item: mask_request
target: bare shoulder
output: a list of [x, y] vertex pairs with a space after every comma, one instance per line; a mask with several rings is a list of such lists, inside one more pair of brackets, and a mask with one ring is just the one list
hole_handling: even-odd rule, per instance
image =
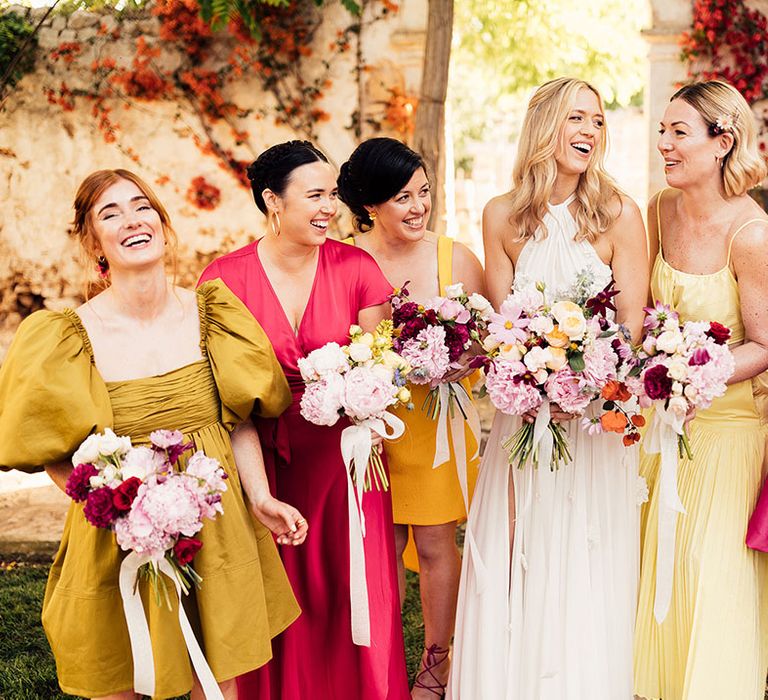
[[640, 209], [634, 200], [626, 195], [620, 194], [612, 199], [609, 206], [612, 214], [616, 217], [609, 229], [606, 232], [611, 239], [618, 241], [624, 241], [639, 236], [645, 239], [645, 229], [642, 215]]
[[480, 265], [479, 259], [469, 247], [462, 243], [455, 241], [453, 246], [454, 252], [454, 258], [459, 265], [464, 266]]
[[750, 263], [759, 262], [763, 264], [768, 263], [768, 217], [760, 210], [761, 216], [753, 217], [754, 221], [747, 220], [747, 224], [742, 224], [743, 228], [738, 229], [732, 240], [732, 257], [735, 262], [741, 261]]
[[484, 229], [489, 232], [493, 232], [502, 231], [509, 227], [510, 205], [508, 194], [502, 194], [491, 199], [485, 206], [483, 212], [483, 219]]

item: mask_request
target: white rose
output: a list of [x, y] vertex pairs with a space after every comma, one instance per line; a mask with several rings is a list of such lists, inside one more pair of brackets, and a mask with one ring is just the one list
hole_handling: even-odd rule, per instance
[[580, 310], [579, 312], [568, 315], [561, 319], [558, 326], [561, 331], [567, 335], [570, 340], [578, 340], [582, 338], [587, 328], [587, 322]]
[[83, 464], [93, 463], [99, 459], [99, 435], [95, 434], [91, 434], [86, 439], [78, 448], [72, 456], [72, 465], [77, 466]]
[[681, 396], [676, 396], [669, 399], [668, 404], [668, 411], [678, 418], [683, 418], [686, 416], [688, 409], [688, 404], [685, 398]]
[[698, 391], [694, 385], [688, 384], [684, 389], [684, 395], [691, 403], [695, 402], [698, 395]]
[[670, 362], [667, 368], [668, 370], [668, 375], [674, 380], [679, 381], [683, 381], [687, 378], [689, 369], [687, 363], [679, 358]]
[[500, 341], [492, 335], [488, 335], [482, 342], [483, 349], [487, 352], [491, 352], [501, 345]]
[[131, 447], [130, 438], [117, 436], [111, 429], [106, 428], [103, 434], [98, 436], [98, 449], [100, 454], [104, 456], [109, 456], [118, 453], [122, 455]]
[[493, 311], [493, 308], [490, 302], [483, 296], [477, 293], [474, 293], [469, 296], [467, 304], [469, 308], [478, 311], [483, 319], [487, 319]]
[[673, 396], [682, 396], [684, 389], [684, 387], [682, 383], [678, 381], [674, 381], [671, 388], [671, 392]]
[[583, 315], [581, 308], [576, 304], [570, 301], [565, 300], [563, 301], [559, 301], [552, 305], [551, 312], [555, 319], [560, 323], [568, 316], [577, 315]]
[[447, 297], [451, 299], [455, 299], [464, 295], [463, 283], [458, 283], [447, 286], [445, 292]]
[[542, 348], [537, 346], [530, 349], [524, 357], [523, 361], [526, 366], [532, 373], [536, 373], [541, 369], [546, 367], [547, 363], [552, 362], [552, 357], [548, 348]]
[[344, 373], [348, 368], [348, 363], [347, 358], [338, 343], [331, 342], [313, 351], [306, 358], [311, 364], [317, 374], [322, 377], [328, 374]]
[[554, 323], [549, 316], [537, 316], [530, 321], [529, 328], [532, 332], [542, 336], [551, 333], [554, 329]]
[[671, 317], [665, 320], [662, 327], [664, 331], [679, 331], [679, 321]]
[[677, 351], [683, 340], [682, 334], [676, 329], [672, 330], [666, 330], [659, 335], [656, 340], [656, 346], [657, 350], [669, 354], [673, 354]]
[[372, 353], [371, 346], [362, 342], [357, 342], [349, 344], [348, 349], [349, 357], [354, 361], [360, 363], [368, 361], [372, 358]]
[[499, 358], [508, 361], [520, 361], [523, 356], [518, 345], [516, 344], [504, 344], [500, 346], [499, 353]]

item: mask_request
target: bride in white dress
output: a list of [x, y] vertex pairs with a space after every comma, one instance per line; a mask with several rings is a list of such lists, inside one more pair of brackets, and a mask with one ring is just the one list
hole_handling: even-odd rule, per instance
[[[448, 699], [453, 700], [632, 700], [632, 647], [638, 570], [640, 485], [637, 469], [637, 447], [626, 449], [617, 433], [589, 435], [577, 419], [552, 406], [552, 417], [564, 424], [574, 460], [558, 470], [510, 467], [502, 442], [520, 427], [522, 419], [497, 412], [483, 459], [467, 525]], [[487, 290], [496, 309], [510, 291], [543, 281], [549, 297], [572, 286], [578, 274], [588, 270], [596, 293], [614, 278], [620, 293], [615, 299], [617, 320], [626, 325], [636, 342], [640, 335], [649, 277], [644, 226], [637, 205], [621, 193], [602, 168], [607, 136], [600, 95], [584, 81], [560, 78], [540, 87], [528, 105], [513, 173], [513, 191], [489, 201], [483, 216]]]

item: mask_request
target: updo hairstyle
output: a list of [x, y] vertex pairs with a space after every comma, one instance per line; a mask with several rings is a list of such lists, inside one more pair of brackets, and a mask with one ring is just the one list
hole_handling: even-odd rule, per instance
[[426, 169], [422, 157], [398, 140], [385, 137], [370, 138], [360, 144], [341, 167], [337, 182], [339, 198], [347, 205], [354, 217], [354, 226], [360, 232], [368, 231], [374, 226], [366, 206], [381, 204], [396, 195], [409, 181], [418, 168]]
[[255, 202], [260, 211], [266, 215], [268, 211], [262, 193], [266, 188], [278, 195], [283, 195], [289, 182], [292, 172], [300, 166], [319, 161], [328, 162], [326, 156], [311, 143], [303, 140], [293, 140], [272, 146], [260, 154], [257, 159], [249, 165], [246, 172], [250, 183]]

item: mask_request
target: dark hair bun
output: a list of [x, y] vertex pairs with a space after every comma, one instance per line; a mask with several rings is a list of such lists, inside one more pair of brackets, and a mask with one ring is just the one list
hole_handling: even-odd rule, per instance
[[309, 141], [293, 140], [272, 146], [263, 152], [248, 166], [246, 171], [257, 207], [266, 215], [267, 209], [262, 193], [265, 189], [269, 189], [279, 195], [283, 194], [288, 184], [292, 172], [300, 166], [319, 161], [328, 162], [326, 156]]
[[396, 139], [381, 137], [366, 140], [360, 144], [341, 167], [337, 181], [339, 198], [346, 204], [354, 216], [356, 230], [361, 231], [368, 230], [374, 225], [365, 207], [383, 203], [397, 194], [409, 181], [418, 168], [426, 169], [421, 156]]

